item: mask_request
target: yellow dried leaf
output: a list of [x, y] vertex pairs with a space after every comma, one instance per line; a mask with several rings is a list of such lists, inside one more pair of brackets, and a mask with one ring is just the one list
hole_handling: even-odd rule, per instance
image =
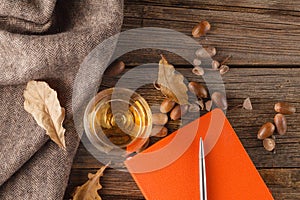
[[65, 148], [65, 140], [64, 136], [65, 130], [62, 125], [65, 117], [65, 109], [61, 107], [58, 99], [56, 91], [50, 88], [48, 84], [44, 82], [40, 81], [29, 81], [24, 92], [24, 96], [25, 100], [24, 105], [25, 110], [32, 115], [39, 126], [46, 130], [46, 134], [50, 136], [51, 140], [55, 142], [60, 148]]
[[89, 180], [81, 186], [78, 186], [75, 191], [73, 195], [73, 200], [101, 200], [101, 198], [98, 193], [97, 191], [102, 188], [101, 184], [99, 183], [100, 179], [100, 178], [103, 174], [104, 171], [108, 165], [102, 167], [95, 173], [97, 174], [93, 174], [89, 173], [88, 176]]
[[157, 82], [160, 86], [160, 89], [163, 94], [168, 98], [172, 100], [181, 105], [186, 104], [188, 104], [187, 86], [183, 83], [184, 78], [182, 74], [176, 73], [174, 66], [170, 65], [164, 57], [162, 55], [162, 58], [159, 63], [159, 67], [158, 78]]

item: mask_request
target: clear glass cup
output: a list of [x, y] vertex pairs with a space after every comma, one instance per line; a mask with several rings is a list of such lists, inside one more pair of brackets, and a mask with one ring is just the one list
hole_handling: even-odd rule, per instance
[[114, 151], [119, 152], [124, 152], [128, 154], [139, 150], [147, 141], [150, 136], [152, 127], [152, 114], [149, 106], [145, 99], [135, 92], [125, 88], [110, 88], [100, 92], [93, 98], [89, 102], [85, 111], [84, 118], [84, 128], [87, 136], [91, 143], [99, 150], [106, 153], [109, 153]]

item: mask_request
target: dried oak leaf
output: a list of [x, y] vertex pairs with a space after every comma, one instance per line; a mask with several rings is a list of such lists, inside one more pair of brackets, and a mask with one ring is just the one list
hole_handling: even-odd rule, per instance
[[89, 180], [82, 185], [77, 187], [73, 195], [73, 200], [101, 200], [101, 198], [98, 193], [97, 191], [102, 188], [101, 184], [99, 183], [100, 179], [100, 178], [103, 174], [104, 171], [108, 165], [102, 167], [95, 173], [97, 174], [93, 174], [89, 173], [88, 176]]
[[245, 99], [243, 103], [243, 108], [247, 110], [253, 110], [252, 104], [250, 98], [249, 97]]
[[160, 86], [160, 91], [168, 98], [172, 100], [181, 105], [186, 104], [188, 104], [187, 86], [183, 83], [184, 78], [182, 74], [176, 73], [174, 66], [170, 65], [164, 57], [163, 55], [162, 58], [159, 63], [159, 68], [157, 84], [161, 85]]
[[58, 146], [65, 149], [66, 148], [64, 135], [65, 131], [62, 125], [65, 117], [65, 109], [60, 106], [60, 103], [57, 97], [57, 92], [51, 89], [47, 83], [40, 81], [29, 81], [24, 92], [24, 99], [25, 97], [24, 106], [25, 110], [32, 115], [39, 126], [46, 130], [46, 134], [50, 136], [51, 140], [55, 142]]

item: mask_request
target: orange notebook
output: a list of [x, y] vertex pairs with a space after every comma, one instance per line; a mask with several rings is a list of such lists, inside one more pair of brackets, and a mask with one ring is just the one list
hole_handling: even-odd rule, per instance
[[176, 131], [144, 151], [125, 161], [125, 164], [147, 200], [197, 200], [200, 198], [199, 189], [199, 164], [198, 157], [200, 137], [204, 138], [204, 149], [206, 152], [206, 171], [208, 200], [272, 200], [273, 198], [270, 192], [259, 174], [230, 124], [221, 110], [216, 109]]

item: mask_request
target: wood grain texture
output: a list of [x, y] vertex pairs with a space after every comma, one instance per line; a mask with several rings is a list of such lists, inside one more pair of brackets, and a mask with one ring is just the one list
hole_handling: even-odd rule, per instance
[[[274, 104], [279, 101], [287, 101], [291, 103], [299, 110], [300, 108], [300, 93], [295, 90], [300, 87], [300, 69], [296, 68], [278, 68], [274, 69], [264, 68], [232, 68], [223, 78], [229, 105], [227, 116], [232, 125], [245, 148], [256, 167], [260, 169], [260, 173], [274, 195], [275, 199], [296, 199], [300, 194], [299, 174], [300, 172], [300, 125], [299, 120], [300, 116], [299, 112], [293, 115], [287, 116], [288, 124], [288, 131], [286, 135], [281, 136], [276, 133], [276, 153], [268, 152], [262, 147], [262, 141], [258, 140], [256, 135], [258, 130], [262, 124], [268, 121], [272, 121], [275, 114], [274, 108]], [[144, 199], [129, 174], [110, 169], [103, 178], [104, 189], [100, 192], [104, 199]], [[76, 185], [82, 184], [86, 178], [85, 173], [99, 168], [102, 164], [89, 153], [81, 143], [74, 161], [68, 192]], [[150, 83], [138, 89], [138, 92], [148, 101], [150, 105], [159, 105], [164, 97]], [[202, 78], [196, 76], [191, 73], [191, 68], [184, 68], [176, 67], [177, 71], [181, 73], [190, 81], [195, 81], [204, 83]], [[250, 111], [235, 107], [241, 104], [246, 97], [251, 98], [254, 110]], [[103, 79], [101, 88], [113, 87], [119, 78], [109, 78], [107, 77]], [[137, 82], [143, 81], [142, 71], [141, 74], [136, 74], [136, 78], [126, 80], [129, 88]], [[179, 126], [180, 120], [176, 121], [170, 121], [167, 126], [170, 133]], [[220, 81], [213, 84], [217, 88], [221, 86]], [[207, 76], [214, 77], [214, 72], [208, 72]], [[154, 143], [158, 139], [152, 138], [150, 143]], [[129, 71], [128, 68], [125, 73]], [[154, 106], [153, 109], [158, 108]]]
[[[129, 173], [123, 172], [113, 169], [108, 169], [104, 172], [104, 176], [101, 179], [101, 183], [103, 186], [99, 193], [103, 200], [140, 200], [144, 199], [144, 198], [138, 187]], [[295, 200], [300, 198], [299, 190], [300, 178], [300, 173], [298, 169], [259, 169], [259, 172], [264, 180], [266, 180], [266, 183], [270, 189], [275, 199], [283, 200]], [[65, 199], [69, 199], [75, 187], [84, 183], [87, 179], [87, 173], [95, 173], [98, 169], [90, 168], [85, 169], [72, 169], [72, 175], [69, 181], [69, 186], [67, 189]]]
[[223, 1], [213, 0], [203, 2], [196, 0], [188, 0], [184, 1], [180, 0], [167, 0], [163, 1], [159, 0], [130, 0], [126, 2], [128, 3], [139, 3], [145, 5], [156, 5], [173, 7], [177, 7], [198, 8], [209, 9], [221, 7], [220, 9], [227, 9], [240, 8], [238, 9], [248, 8], [260, 10], [269, 10], [284, 11], [282, 12], [289, 11], [299, 11], [300, 3], [299, 1], [293, 1], [271, 0], [249, 1], [224, 0]]
[[[136, 27], [159, 27], [166, 28], [178, 31], [190, 36], [193, 26], [203, 19], [207, 20], [211, 23], [212, 27], [211, 31], [206, 36], [196, 40], [203, 46], [214, 46], [219, 50], [216, 59], [221, 59], [230, 54], [232, 57], [228, 64], [235, 65], [290, 65], [299, 66], [300, 62], [299, 56], [300, 50], [300, 8], [299, 1], [285, 5], [286, 2], [274, 1], [265, 4], [261, 2], [257, 4], [249, 1], [245, 2], [245, 6], [241, 3], [235, 3], [232, 1], [225, 3], [218, 3], [214, 1], [208, 4], [203, 4], [199, 1], [186, 1], [181, 4], [177, 1], [147, 1], [143, 2], [130, 0], [126, 3], [125, 10], [125, 23], [122, 30], [125, 30]], [[160, 50], [141, 50], [124, 56], [123, 60], [129, 65], [153, 62], [159, 54]], [[175, 64], [187, 64], [187, 62], [177, 56], [171, 54]], [[263, 7], [258, 7], [263, 4]]]
[[[167, 28], [181, 32], [190, 37], [194, 25], [202, 19], [208, 20], [212, 24], [212, 29], [206, 36], [195, 40], [204, 46], [213, 46], [217, 48], [218, 52], [214, 59], [221, 61], [228, 55], [233, 55], [227, 64], [232, 67], [230, 72], [223, 77], [229, 108], [227, 116], [247, 152], [274, 196], [275, 200], [293, 200], [300, 199], [300, 113], [300, 67], [300, 5], [300, 1], [266, 0], [256, 1], [214, 0], [208, 1], [188, 0], [184, 1], [178, 0], [125, 0], [123, 31], [134, 28], [147, 27], [158, 27]], [[288, 123], [288, 133], [283, 136], [276, 134], [276, 153], [268, 152], [262, 147], [262, 142], [255, 138], [260, 125], [268, 121], [272, 121], [275, 114], [273, 107], [277, 101], [287, 101], [293, 104], [298, 110], [296, 114], [287, 117]], [[130, 175], [130, 174], [113, 169], [108, 169], [102, 178], [103, 189], [99, 192], [103, 199], [116, 200], [140, 200], [145, 199]], [[175, 65], [177, 70], [181, 73], [190, 81], [204, 82], [202, 78], [194, 76], [191, 72], [191, 65], [177, 55], [158, 49], [142, 49], [126, 54], [120, 58], [129, 66], [135, 66], [147, 63], [157, 63], [162, 53], [166, 56], [169, 62]], [[81, 143], [73, 164], [68, 187], [64, 199], [69, 199], [74, 187], [83, 184], [87, 179], [87, 174], [100, 168], [102, 164], [88, 152]], [[152, 106], [152, 109], [157, 111], [158, 106], [164, 98], [159, 91], [154, 90], [152, 84], [146, 84], [137, 90]], [[253, 111], [248, 111], [236, 107], [242, 104], [243, 100], [250, 96], [253, 106]], [[210, 78], [210, 84], [215, 91], [222, 87], [222, 82], [215, 80], [213, 72], [206, 72]], [[118, 79], [105, 77], [102, 83], [102, 88], [112, 87]], [[136, 78], [127, 80], [129, 89], [137, 82], [144, 81], [141, 74], [136, 74]], [[180, 126], [180, 120], [168, 122], [169, 134]], [[148, 40], [145, 36], [140, 35], [136, 39]], [[157, 75], [149, 73], [149, 76], [154, 80]], [[159, 139], [151, 138], [151, 145]], [[162, 40], [158, 37], [158, 44], [164, 44]], [[189, 120], [193, 120], [193, 116], [189, 116]], [[182, 49], [187, 48], [180, 44]], [[175, 46], [179, 44], [169, 44]]]
[[[282, 136], [277, 134], [276, 139], [277, 146], [275, 154], [265, 151], [262, 145], [262, 141], [257, 139], [257, 132], [264, 122], [272, 121], [275, 115], [274, 104], [280, 101], [286, 101], [291, 103], [300, 111], [300, 93], [296, 92], [295, 88], [300, 88], [300, 69], [294, 68], [279, 68], [275, 69], [261, 68], [246, 68], [242, 69], [238, 68], [233, 68], [223, 78], [224, 83], [229, 106], [229, 110], [227, 112], [227, 116], [237, 134], [254, 163], [256, 167], [275, 168], [300, 167], [300, 125], [299, 123], [300, 115], [298, 111], [295, 115], [286, 116], [288, 123], [288, 131], [286, 135]], [[142, 95], [153, 109], [152, 110], [156, 108], [155, 112], [164, 98], [162, 94], [154, 88], [152, 84], [147, 84], [137, 90], [138, 93]], [[79, 156], [75, 158], [74, 167], [79, 168], [87, 168], [97, 165], [98, 161], [89, 156], [84, 147], [80, 146], [78, 150], [79, 154], [85, 156]], [[191, 68], [176, 68], [188, 81], [196, 81], [204, 84], [203, 79], [196, 76], [191, 73]], [[127, 87], [130, 88], [137, 83], [144, 81], [143, 76], [144, 71], [136, 72], [136, 77], [133, 79], [126, 79]], [[250, 97], [253, 107], [253, 111], [248, 111], [241, 108], [234, 108], [242, 104], [244, 99]], [[102, 84], [103, 88], [113, 87], [119, 78], [104, 78]], [[180, 120], [175, 121], [169, 121], [167, 125], [170, 133], [176, 130], [180, 124]], [[217, 72], [208, 72], [212, 82], [214, 82], [213, 78]], [[218, 88], [223, 84], [218, 82], [212, 86]], [[189, 121], [195, 120], [192, 114]], [[157, 74], [153, 74], [154, 81]], [[146, 76], [152, 76], [148, 72]], [[207, 113], [202, 110], [201, 114]]]

